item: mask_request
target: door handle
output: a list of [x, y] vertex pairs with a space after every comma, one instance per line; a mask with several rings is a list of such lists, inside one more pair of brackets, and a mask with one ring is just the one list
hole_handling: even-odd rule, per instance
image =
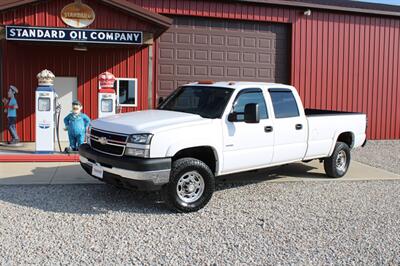
[[265, 126], [264, 129], [265, 132], [268, 133], [273, 131], [273, 127], [271, 126]]
[[300, 130], [304, 127], [303, 126], [302, 124], [296, 124], [295, 128], [297, 129], [295, 130]]

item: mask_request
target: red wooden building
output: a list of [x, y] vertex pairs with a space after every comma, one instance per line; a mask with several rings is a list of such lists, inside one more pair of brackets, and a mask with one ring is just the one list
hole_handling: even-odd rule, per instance
[[[105, 71], [111, 72], [118, 78], [137, 79], [134, 104], [128, 104], [121, 110], [132, 111], [154, 107], [158, 96], [166, 96], [179, 84], [203, 79], [224, 80], [252, 80], [293, 84], [298, 88], [306, 107], [368, 113], [368, 139], [400, 139], [400, 21], [400, 7], [340, 0], [329, 1], [315, 0], [296, 1], [282, 0], [238, 0], [234, 1], [194, 0], [83, 0], [95, 13], [94, 22], [84, 29], [93, 29], [143, 32], [143, 43], [139, 45], [126, 44], [62, 42], [11, 40], [4, 37], [5, 26], [22, 26], [60, 28], [70, 28], [61, 17], [62, 9], [75, 0], [2, 0], [0, 4], [0, 26], [4, 29], [0, 36], [2, 97], [11, 83], [22, 91], [17, 98], [20, 106], [17, 129], [24, 141], [34, 141], [34, 93], [37, 83], [36, 74], [43, 69], [49, 69], [72, 89], [62, 92], [67, 96], [83, 101], [85, 113], [94, 118], [98, 116], [97, 104], [98, 74]], [[3, 139], [7, 138], [4, 115], [1, 130]]]

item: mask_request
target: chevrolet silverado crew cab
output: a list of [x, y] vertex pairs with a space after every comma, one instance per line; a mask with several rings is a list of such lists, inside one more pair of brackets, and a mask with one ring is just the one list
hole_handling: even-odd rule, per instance
[[318, 110], [304, 110], [299, 94], [294, 87], [288, 85], [250, 82], [204, 82], [182, 85], [160, 104], [158, 109], [119, 114], [93, 121], [88, 131], [87, 144], [83, 144], [79, 150], [81, 166], [92, 176], [107, 183], [128, 188], [136, 188], [144, 190], [153, 190], [162, 189], [165, 201], [171, 207], [177, 211], [184, 212], [196, 211], [206, 205], [214, 193], [215, 178], [224, 175], [296, 162], [317, 159], [323, 161], [327, 176], [335, 178], [345, 176], [350, 164], [350, 150], [363, 145], [366, 140], [366, 127], [367, 121], [366, 114]]

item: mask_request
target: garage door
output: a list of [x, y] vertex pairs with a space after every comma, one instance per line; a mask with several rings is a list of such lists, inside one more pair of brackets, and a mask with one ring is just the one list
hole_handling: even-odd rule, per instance
[[238, 80], [288, 83], [290, 66], [289, 61], [289, 29], [287, 25], [274, 23], [260, 23], [248, 21], [214, 19], [185, 17], [174, 17], [174, 24], [167, 32], [163, 33], [159, 41], [158, 52], [158, 87], [160, 96], [166, 96], [179, 85], [190, 82], [207, 79], [231, 81]]

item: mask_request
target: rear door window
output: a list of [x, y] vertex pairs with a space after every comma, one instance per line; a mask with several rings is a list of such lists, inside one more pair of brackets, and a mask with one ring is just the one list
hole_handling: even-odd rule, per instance
[[292, 92], [293, 91], [282, 89], [271, 89], [269, 90], [271, 97], [272, 101], [275, 115], [276, 118], [282, 118], [297, 117], [299, 116], [299, 112], [296, 100]]

